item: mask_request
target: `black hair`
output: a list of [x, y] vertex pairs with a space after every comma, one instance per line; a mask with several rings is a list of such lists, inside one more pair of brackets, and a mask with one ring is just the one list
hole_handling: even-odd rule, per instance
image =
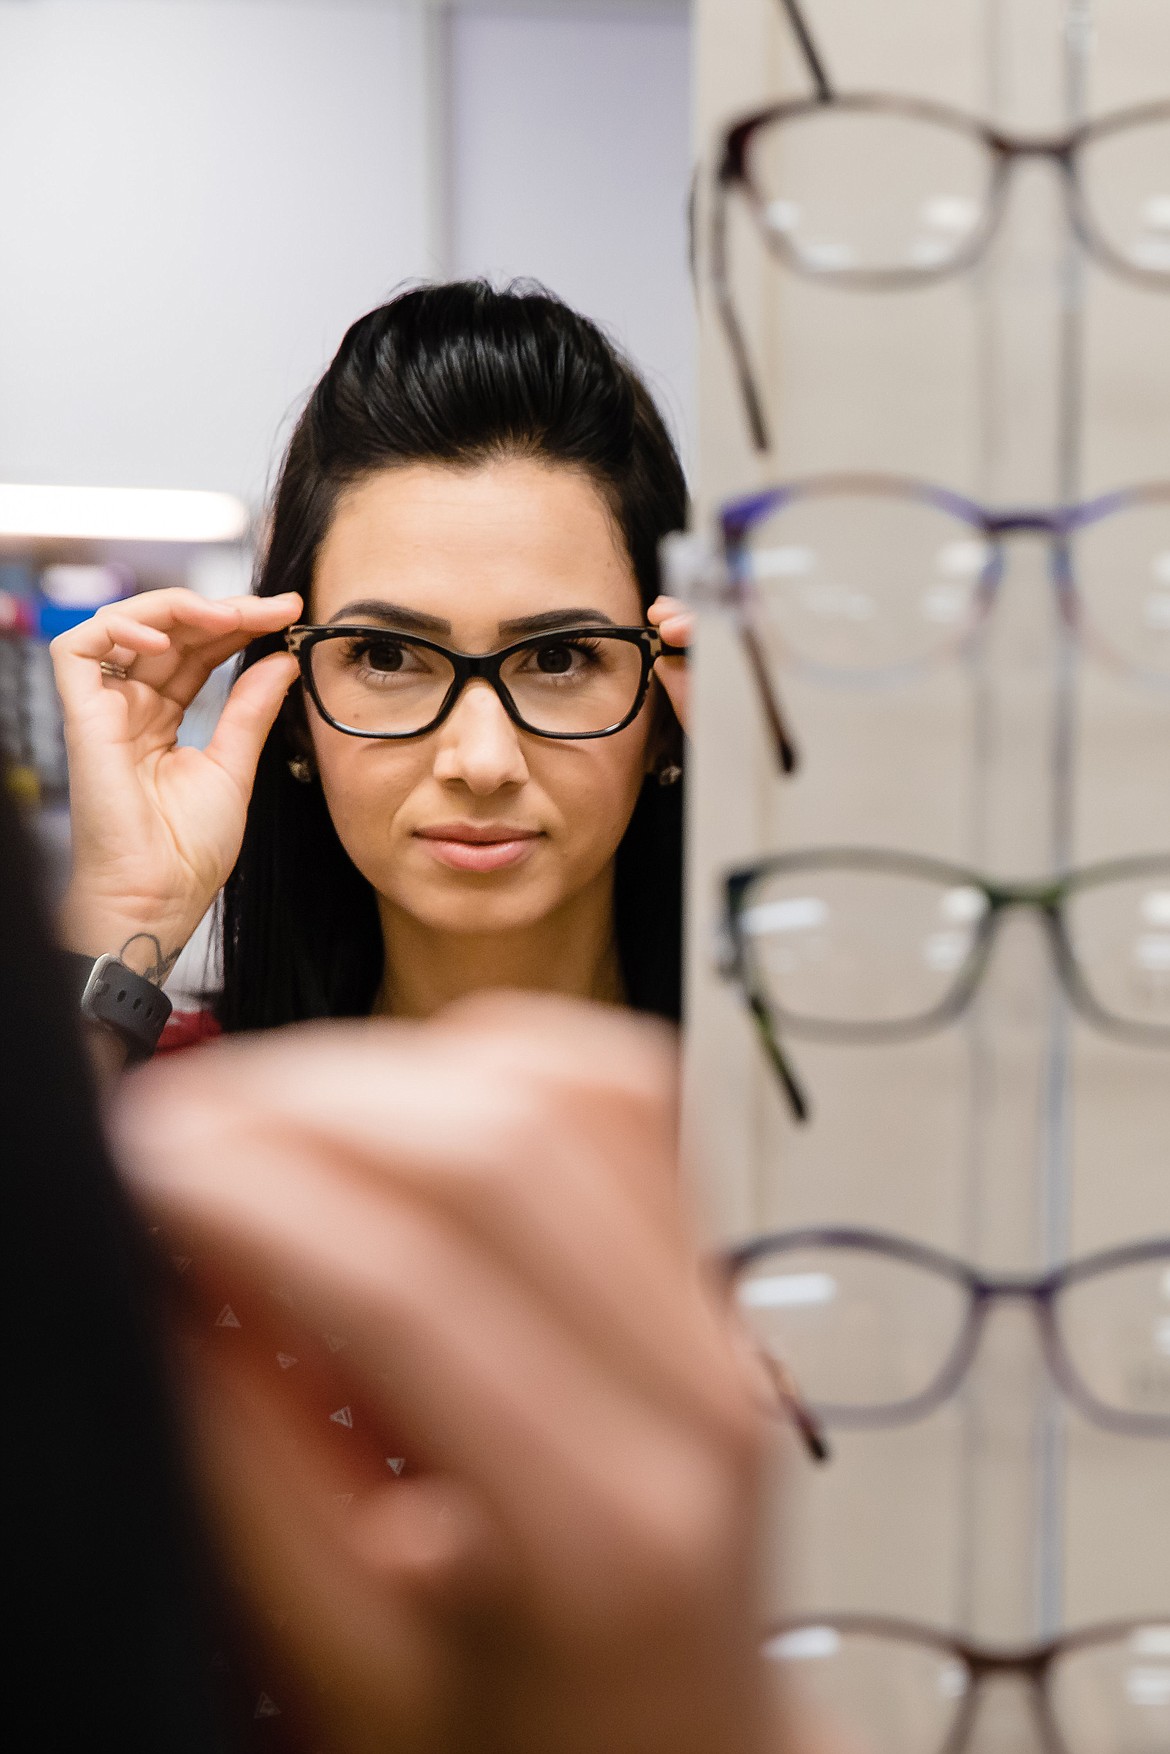
[[[630, 557], [645, 611], [659, 591], [658, 543], [686, 522], [686, 485], [679, 459], [659, 413], [641, 379], [597, 326], [542, 289], [521, 282], [501, 290], [479, 280], [413, 288], [353, 324], [294, 429], [279, 478], [256, 589], [263, 596], [295, 589], [308, 606], [316, 559], [343, 490], [378, 470], [424, 461], [469, 468], [498, 457], [521, 456], [583, 469], [601, 490]], [[368, 1015], [382, 979], [384, 950], [375, 893], [341, 846], [319, 784], [301, 785], [288, 772], [288, 760], [304, 750], [304, 704], [299, 686], [291, 692], [261, 754], [238, 862], [225, 887], [222, 906], [223, 988], [215, 1009], [227, 1031], [270, 1027], [308, 1018]], [[634, 1008], [678, 1019], [681, 985], [683, 785], [664, 787], [648, 777], [615, 858], [615, 930], [626, 995]], [[662, 760], [683, 766], [682, 737], [661, 692], [656, 690]], [[242, 659], [244, 666], [281, 647], [280, 636], [254, 641]]]
[[5, 1718], [19, 1747], [108, 1748], [131, 1754], [208, 1754], [224, 1745], [212, 1680], [212, 1604], [197, 1547], [201, 1523], [184, 1464], [158, 1346], [158, 1268], [106, 1155], [73, 1001], [54, 957], [30, 843], [15, 815], [0, 762], [0, 1062], [3, 1066], [4, 1218], [0, 1272], [5, 1302], [4, 1399], [9, 1411], [5, 1446], [4, 1587], [7, 1603]]

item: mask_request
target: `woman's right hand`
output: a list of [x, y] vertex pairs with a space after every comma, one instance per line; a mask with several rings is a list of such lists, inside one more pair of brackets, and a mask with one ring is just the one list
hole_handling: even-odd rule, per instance
[[[92, 618], [52, 641], [51, 652], [62, 705], [70, 780], [73, 867], [61, 926], [68, 946], [93, 955], [118, 951], [136, 933], [157, 937], [164, 966], [177, 956], [224, 883], [238, 855], [259, 753], [297, 671], [296, 660], [283, 652], [267, 657], [237, 679], [206, 750], [176, 745], [182, 716], [214, 669], [261, 635], [275, 632], [297, 620], [302, 601], [294, 592], [271, 598], [239, 596], [212, 602], [185, 588], [152, 591], [103, 607]], [[102, 664], [127, 670], [125, 680], [103, 671]]]
[[416, 1754], [575, 1754], [811, 1754], [812, 1743], [790, 1738], [758, 1647], [757, 1559], [767, 1423], [759, 1409], [759, 1384], [717, 1279], [703, 1271], [677, 1150], [677, 1055], [664, 1031], [600, 1008], [512, 994], [469, 1000], [422, 1026], [367, 1019], [240, 1037], [136, 1071], [121, 1088], [116, 1126], [124, 1169], [148, 1219], [184, 1263], [175, 1305], [193, 1458], [225, 1569], [241, 1593], [267, 1685], [295, 1740], [298, 1710], [305, 1744], [353, 1754], [396, 1748]]

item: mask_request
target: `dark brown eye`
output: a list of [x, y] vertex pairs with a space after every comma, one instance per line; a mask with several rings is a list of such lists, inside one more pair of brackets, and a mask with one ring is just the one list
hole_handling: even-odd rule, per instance
[[569, 671], [572, 666], [575, 649], [567, 645], [553, 645], [540, 648], [537, 654], [537, 665], [544, 674], [563, 674]]
[[354, 643], [350, 655], [353, 662], [360, 663], [372, 670], [388, 674], [400, 671], [403, 667], [404, 651], [400, 643], [390, 640], [368, 640]]

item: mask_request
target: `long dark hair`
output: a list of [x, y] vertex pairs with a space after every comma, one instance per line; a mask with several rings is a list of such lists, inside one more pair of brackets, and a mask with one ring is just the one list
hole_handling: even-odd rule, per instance
[[[459, 282], [409, 290], [353, 324], [295, 428], [281, 471], [256, 590], [263, 596], [296, 589], [308, 606], [316, 559], [342, 490], [377, 470], [423, 461], [470, 467], [500, 456], [530, 457], [584, 469], [603, 493], [627, 547], [645, 610], [659, 592], [658, 542], [686, 522], [686, 482], [673, 444], [644, 384], [598, 327], [540, 288]], [[304, 705], [300, 687], [293, 689], [261, 754], [239, 859], [224, 891], [222, 910], [224, 985], [216, 1013], [227, 1031], [275, 1026], [306, 1018], [368, 1015], [382, 978], [384, 950], [375, 893], [341, 846], [320, 786], [298, 784], [288, 772], [288, 758], [304, 750]], [[635, 1008], [678, 1019], [681, 987], [682, 785], [662, 786], [648, 779], [616, 855], [615, 930], [627, 997]], [[682, 765], [682, 739], [663, 696], [657, 701], [666, 760]], [[249, 646], [244, 666], [281, 647], [278, 637]]]

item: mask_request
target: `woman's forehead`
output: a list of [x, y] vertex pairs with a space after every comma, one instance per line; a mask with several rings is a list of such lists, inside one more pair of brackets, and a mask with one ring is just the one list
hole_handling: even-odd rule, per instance
[[312, 615], [315, 621], [332, 620], [349, 602], [380, 598], [453, 623], [485, 626], [567, 606], [594, 608], [620, 624], [642, 619], [638, 587], [620, 532], [596, 483], [580, 468], [507, 457], [468, 469], [422, 463], [379, 471], [344, 492], [320, 552], [314, 576]]

